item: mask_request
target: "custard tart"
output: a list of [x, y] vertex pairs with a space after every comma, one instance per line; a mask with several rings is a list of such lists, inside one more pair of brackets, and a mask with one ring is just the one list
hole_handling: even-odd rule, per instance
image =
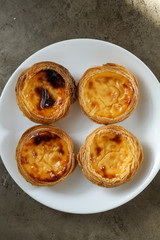
[[141, 145], [135, 136], [124, 128], [120, 126], [116, 125], [109, 125], [100, 127], [95, 130], [86, 138], [85, 145], [81, 147], [80, 151], [77, 157], [78, 162], [82, 169], [84, 176], [93, 183], [103, 187], [110, 188], [118, 186], [127, 182], [133, 178], [140, 166], [143, 158], [143, 153]]
[[108, 63], [101, 66], [94, 67], [87, 70], [82, 77], [79, 82], [78, 87], [78, 97], [80, 106], [82, 110], [89, 118], [97, 123], [102, 124], [110, 124], [120, 122], [129, 117], [136, 107], [138, 102], [139, 97], [139, 93], [138, 84], [135, 76], [131, 73], [124, 67], [117, 64], [112, 63]]
[[23, 71], [19, 77], [16, 86], [16, 97], [17, 103], [20, 109], [26, 117], [27, 117], [32, 121], [37, 123], [46, 124], [50, 124], [55, 122], [66, 116], [70, 109], [71, 105], [76, 99], [76, 85], [74, 80], [69, 71], [64, 67], [56, 63], [52, 62], [40, 62], [35, 64], [29, 68]]
[[76, 162], [75, 157], [73, 150], [73, 144], [71, 138], [64, 131], [59, 128], [53, 126], [47, 125], [41, 125], [32, 127], [25, 132], [20, 139], [16, 151], [16, 157], [18, 168], [23, 177], [29, 182], [34, 185], [41, 186], [47, 186], [54, 185], [63, 181], [70, 175], [76, 166]]

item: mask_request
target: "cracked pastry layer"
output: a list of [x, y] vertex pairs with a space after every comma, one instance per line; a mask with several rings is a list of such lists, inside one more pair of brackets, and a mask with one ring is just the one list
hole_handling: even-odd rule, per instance
[[19, 141], [16, 151], [16, 157], [18, 168], [23, 177], [29, 182], [34, 185], [41, 186], [47, 186], [54, 185], [63, 181], [72, 173], [76, 166], [76, 161], [75, 156], [73, 150], [73, 143], [70, 137], [64, 131], [59, 128], [53, 126], [47, 125], [38, 125], [40, 126], [35, 126], [28, 129], [22, 136]]
[[93, 131], [86, 139], [85, 144], [80, 149], [77, 159], [80, 166], [85, 177], [93, 183], [103, 187], [109, 188], [118, 186], [127, 182], [131, 180], [134, 176], [138, 170], [141, 164], [143, 157], [143, 153], [141, 145], [138, 140], [133, 134], [122, 127], [117, 125], [109, 125], [100, 127]]
[[131, 73], [124, 67], [117, 64], [112, 63], [108, 63], [101, 66], [96, 67], [88, 69], [84, 74], [80, 80], [78, 86], [78, 97], [80, 106], [82, 110], [89, 118], [97, 123], [104, 124], [110, 124], [120, 122], [129, 117], [136, 107], [138, 102], [139, 97], [139, 93], [138, 84], [135, 76]]
[[55, 122], [66, 116], [70, 110], [71, 104], [75, 102], [76, 98], [76, 85], [74, 80], [70, 73], [67, 69], [60, 65], [56, 63], [52, 62], [40, 62], [35, 64], [29, 68], [23, 71], [19, 77], [17, 82], [15, 92], [16, 90], [16, 97], [17, 103], [20, 109], [26, 117], [27, 117], [32, 121], [37, 123], [46, 124], [50, 124]]

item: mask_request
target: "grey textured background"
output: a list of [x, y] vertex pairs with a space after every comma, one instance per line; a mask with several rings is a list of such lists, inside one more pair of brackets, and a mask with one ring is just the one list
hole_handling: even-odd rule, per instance
[[[156, 76], [160, 80], [160, 0], [111, 0], [57, 0], [53, 1], [31, 0], [0, 0], [0, 93], [1, 93], [9, 77], [22, 61], [38, 50], [52, 43], [66, 39], [77, 38], [93, 38], [105, 40], [114, 43], [123, 47], [130, 51], [146, 63]], [[104, 239], [112, 240], [117, 239], [124, 239], [122, 240], [135, 239], [156, 240], [160, 239], [160, 172], [152, 182], [140, 195], [130, 202], [116, 209], [107, 212], [91, 215], [74, 215], [60, 212], [48, 208], [38, 203], [25, 194], [14, 182], [7, 172], [1, 160], [0, 161], [0, 239], [11, 240], [19, 240], [23, 239], [28, 240], [36, 239], [40, 240], [87, 239], [91, 240]]]

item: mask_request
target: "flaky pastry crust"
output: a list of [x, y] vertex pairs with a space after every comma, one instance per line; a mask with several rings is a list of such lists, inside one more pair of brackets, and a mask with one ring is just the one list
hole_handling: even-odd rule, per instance
[[131, 73], [124, 67], [114, 63], [108, 63], [101, 66], [94, 67], [89, 69], [84, 73], [79, 82], [78, 87], [78, 98], [81, 109], [87, 116], [89, 118], [95, 122], [101, 124], [111, 124], [120, 122], [129, 117], [136, 107], [138, 102], [139, 97], [139, 93], [138, 84], [135, 76]]
[[71, 105], [75, 102], [76, 98], [76, 85], [74, 80], [72, 76], [68, 70], [64, 67], [59, 64], [52, 62], [40, 62], [35, 64], [22, 72], [18, 79], [16, 86], [16, 97], [17, 103], [20, 109], [26, 117], [27, 117], [32, 121], [37, 123], [46, 124], [50, 124], [55, 122], [61, 119], [67, 115], [70, 109]]
[[85, 144], [80, 149], [77, 159], [80, 166], [85, 177], [93, 183], [98, 185], [102, 187], [109, 188], [115, 187], [123, 184], [129, 181], [134, 177], [138, 170], [140, 166], [143, 159], [143, 153], [141, 145], [136, 137], [132, 133], [128, 131], [123, 127], [116, 125], [106, 125], [98, 128], [91, 133], [86, 139]]
[[59, 183], [63, 181], [72, 173], [75, 168], [77, 164], [74, 153], [73, 148], [74, 148], [72, 140], [66, 132], [59, 128], [49, 125], [39, 125], [30, 128], [23, 134], [19, 141], [18, 145], [16, 149], [16, 159], [19, 171], [24, 178], [30, 183], [37, 186], [52, 186]]

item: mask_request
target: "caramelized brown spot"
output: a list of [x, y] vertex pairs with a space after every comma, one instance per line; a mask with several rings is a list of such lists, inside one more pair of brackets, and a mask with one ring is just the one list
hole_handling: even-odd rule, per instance
[[60, 147], [59, 147], [58, 151], [62, 156], [64, 153], [64, 152], [62, 144], [60, 142]]
[[50, 174], [50, 178], [47, 179], [47, 178], [44, 180], [49, 182], [56, 181], [60, 178], [60, 176], [55, 174], [53, 170], [48, 172]]
[[55, 175], [54, 171], [49, 171], [46, 173], [49, 173], [51, 178], [54, 178], [55, 176]]
[[124, 87], [128, 89], [129, 89], [129, 85], [128, 87], [124, 82], [123, 87]]
[[111, 179], [116, 177], [115, 174], [107, 174], [106, 173], [105, 178], [107, 178]]
[[21, 163], [23, 164], [27, 164], [28, 162], [28, 161], [26, 157], [21, 157]]
[[41, 182], [54, 182], [56, 181], [61, 177], [59, 176], [58, 175], [53, 177], [47, 178], [36, 177], [32, 174], [29, 175], [32, 177], [32, 178]]
[[94, 159], [93, 158], [93, 154], [91, 152], [90, 156], [90, 160]]
[[117, 135], [113, 138], [109, 140], [113, 141], [117, 143], [121, 143], [122, 140], [121, 139], [120, 135]]
[[49, 173], [49, 177], [47, 178], [36, 177], [32, 174], [29, 175], [34, 179], [38, 180], [39, 181], [50, 182], [54, 182], [60, 179], [65, 173], [67, 169], [67, 166], [65, 166], [61, 171], [59, 174], [56, 174], [53, 170], [46, 172]]
[[45, 72], [47, 77], [47, 81], [51, 83], [54, 88], [64, 88], [65, 86], [65, 82], [61, 75], [57, 72], [53, 70], [49, 69], [44, 70], [42, 71]]
[[91, 106], [94, 107], [97, 105], [97, 104], [93, 102], [92, 104], [91, 102]]
[[93, 82], [89, 82], [89, 86], [88, 87], [89, 89], [92, 88], [93, 84]]
[[37, 157], [37, 153], [36, 152], [32, 152], [32, 154], [33, 158]]
[[105, 76], [105, 80], [108, 81], [112, 78], [110, 77]]
[[37, 106], [41, 109], [47, 108], [52, 106], [54, 105], [56, 101], [50, 96], [48, 91], [47, 90], [47, 89], [41, 87], [37, 87], [35, 90], [35, 92], [39, 95], [41, 99], [40, 100], [39, 106]]
[[98, 147], [96, 147], [96, 155], [100, 155], [100, 154], [102, 150], [102, 148]]
[[42, 142], [49, 142], [51, 140], [55, 140], [60, 138], [58, 135], [49, 133], [49, 132], [44, 133], [46, 134], [41, 135], [38, 133], [35, 134], [30, 137], [33, 138], [34, 144], [37, 145], [38, 145]]
[[105, 172], [105, 166], [102, 166], [101, 169], [103, 172], [104, 174]]
[[123, 83], [123, 87], [127, 89], [127, 90], [131, 90], [132, 92], [133, 95], [134, 90], [131, 83], [128, 83], [128, 85], [125, 83]]
[[106, 170], [105, 166], [102, 166], [101, 169], [103, 173], [103, 177], [106, 178], [107, 178], [111, 179], [115, 177], [115, 174], [106, 174]]

